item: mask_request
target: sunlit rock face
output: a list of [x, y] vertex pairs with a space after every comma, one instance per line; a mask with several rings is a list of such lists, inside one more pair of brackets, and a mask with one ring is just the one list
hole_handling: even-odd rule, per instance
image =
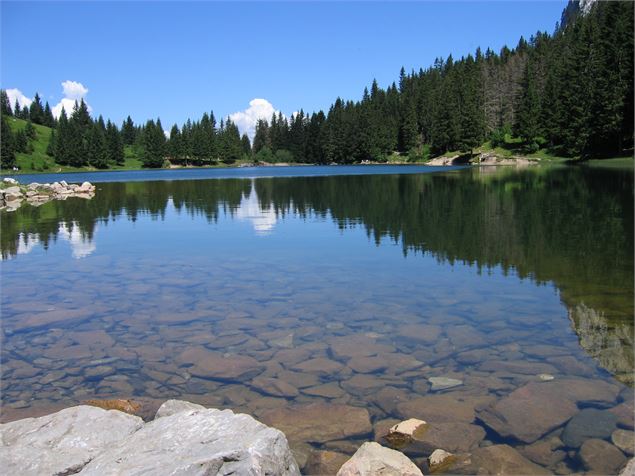
[[588, 354], [597, 360], [601, 366], [613, 374], [617, 379], [630, 386], [634, 384], [633, 328], [632, 323], [611, 320], [605, 316], [603, 312], [587, 307], [583, 302], [569, 308], [569, 318], [578, 336], [580, 344]]

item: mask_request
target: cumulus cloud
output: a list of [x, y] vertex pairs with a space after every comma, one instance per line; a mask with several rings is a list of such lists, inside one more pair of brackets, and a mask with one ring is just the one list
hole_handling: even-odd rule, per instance
[[18, 89], [14, 88], [8, 90], [7, 88], [6, 93], [9, 99], [12, 110], [17, 99], [22, 109], [25, 105], [30, 106], [33, 100], [27, 97]]
[[[61, 113], [63, 107], [67, 115], [70, 115], [73, 109], [75, 102], [79, 102], [88, 93], [88, 89], [81, 83], [74, 81], [68, 80], [61, 83], [64, 96], [57, 105], [53, 106], [52, 111], [54, 117], [59, 119]], [[93, 112], [89, 104], [85, 101], [89, 112]]]
[[80, 83], [75, 81], [68, 80], [63, 82], [62, 81], [63, 93], [66, 98], [79, 100], [82, 98], [88, 93], [88, 89]]
[[279, 113], [267, 99], [255, 98], [249, 102], [249, 108], [229, 115], [229, 119], [236, 124], [241, 134], [247, 134], [252, 141], [254, 139], [256, 124], [259, 119], [265, 119], [269, 121], [273, 113]]

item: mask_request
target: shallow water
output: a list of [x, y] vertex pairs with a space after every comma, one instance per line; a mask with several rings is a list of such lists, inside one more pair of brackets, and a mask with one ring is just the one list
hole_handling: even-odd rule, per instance
[[[489, 421], [485, 409], [520, 389], [548, 389], [577, 408], [626, 409], [633, 399], [633, 171], [568, 168], [438, 170], [397, 167], [243, 169], [232, 179], [223, 171], [174, 171], [155, 182], [156, 174], [93, 174], [102, 180], [93, 200], [70, 199], [2, 214], [2, 399], [4, 420], [92, 398], [178, 398], [247, 412], [284, 430], [296, 448], [330, 449], [347, 454], [397, 419], [416, 417], [441, 424], [462, 423], [475, 434], [473, 447], [506, 442], [554, 472], [580, 470], [579, 447], [566, 443], [537, 458], [527, 446], [560, 438], [570, 416], [552, 415], [538, 435], [523, 436], [520, 426], [537, 419], [538, 408], [528, 408], [514, 428], [503, 431]], [[342, 405], [367, 409], [373, 429], [360, 422], [356, 431], [337, 427], [337, 417], [328, 422], [328, 409], [347, 411]], [[441, 390], [432, 387], [430, 377], [450, 377], [462, 384]], [[324, 417], [330, 427], [301, 431], [296, 427]], [[632, 414], [614, 423], [615, 428], [633, 429]], [[558, 389], [578, 386], [587, 390], [563, 397]], [[409, 447], [406, 452], [418, 461], [427, 450]]]

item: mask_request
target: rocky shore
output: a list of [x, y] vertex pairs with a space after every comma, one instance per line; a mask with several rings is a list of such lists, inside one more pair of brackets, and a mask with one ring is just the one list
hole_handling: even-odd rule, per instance
[[469, 154], [439, 157], [432, 159], [424, 164], [430, 166], [442, 166], [465, 165], [498, 166], [527, 166], [540, 164], [540, 159], [532, 159], [524, 157], [519, 157], [515, 156], [509, 157], [503, 157], [491, 152], [484, 152], [469, 158]]
[[21, 185], [14, 179], [5, 177], [0, 185], [0, 210], [4, 209], [8, 211], [13, 211], [18, 209], [23, 203], [27, 203], [32, 206], [39, 206], [52, 200], [66, 200], [67, 198], [74, 197], [89, 199], [93, 197], [95, 192], [95, 186], [88, 182], [84, 182], [81, 184], [69, 184], [64, 181], [40, 184], [35, 182], [27, 185]]
[[[443, 441], [433, 423], [413, 418], [396, 424], [386, 430], [381, 439], [387, 446], [371, 441], [363, 443], [350, 459], [334, 452], [320, 451], [304, 459], [297, 449], [292, 450], [284, 433], [260, 422], [248, 415], [210, 408], [181, 400], [168, 400], [160, 406], [151, 420], [147, 422], [132, 414], [139, 409], [133, 402], [122, 400], [92, 401], [91, 405], [80, 405], [38, 418], [27, 418], [0, 425], [0, 462], [6, 474], [37, 475], [94, 475], [111, 474], [126, 475], [149, 474], [210, 475], [223, 474], [291, 476], [302, 474], [334, 474], [342, 476], [421, 476], [427, 474], [552, 474], [546, 469], [532, 462], [510, 446], [503, 444], [474, 448], [452, 448], [457, 451], [455, 455], [438, 443]], [[583, 450], [590, 461], [585, 466], [589, 471], [628, 476], [635, 474], [635, 461], [621, 456], [610, 459], [615, 467], [594, 467], [593, 460], [610, 449], [609, 444], [599, 439], [586, 440]], [[417, 443], [420, 451], [428, 454], [425, 464], [418, 466], [398, 449]]]

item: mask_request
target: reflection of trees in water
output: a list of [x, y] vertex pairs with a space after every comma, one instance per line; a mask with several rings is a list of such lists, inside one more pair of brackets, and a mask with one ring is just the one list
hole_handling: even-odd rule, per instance
[[[57, 238], [60, 222], [75, 224], [87, 239], [92, 239], [96, 224], [124, 217], [134, 221], [141, 213], [163, 219], [170, 197], [177, 210], [215, 222], [221, 214], [233, 214], [243, 198], [249, 196], [253, 182], [260, 208], [273, 211], [279, 219], [292, 212], [300, 217], [329, 216], [342, 228], [362, 226], [375, 242], [391, 239], [402, 244], [404, 253], [425, 252], [450, 263], [460, 261], [484, 268], [499, 266], [504, 270], [541, 282], [553, 281], [560, 290], [563, 300], [572, 311], [572, 321], [579, 330], [583, 347], [592, 333], [586, 332], [588, 319], [574, 317], [591, 314], [576, 311], [581, 302], [597, 315], [593, 322], [604, 322], [612, 338], [604, 341], [615, 347], [614, 335], [624, 345], [632, 345], [633, 293], [633, 172], [568, 167], [564, 168], [539, 168], [520, 171], [499, 169], [494, 173], [482, 173], [477, 170], [444, 174], [349, 176], [208, 180], [194, 181], [113, 183], [99, 185], [95, 198], [87, 202], [79, 199], [48, 203], [38, 208], [26, 206], [13, 213], [3, 213], [1, 247], [4, 258], [16, 254], [20, 235], [37, 238], [44, 247]], [[615, 372], [606, 358], [598, 357], [604, 366]], [[593, 342], [588, 349], [609, 347]], [[611, 331], [624, 326], [632, 331]], [[602, 354], [589, 349], [594, 357]]]

